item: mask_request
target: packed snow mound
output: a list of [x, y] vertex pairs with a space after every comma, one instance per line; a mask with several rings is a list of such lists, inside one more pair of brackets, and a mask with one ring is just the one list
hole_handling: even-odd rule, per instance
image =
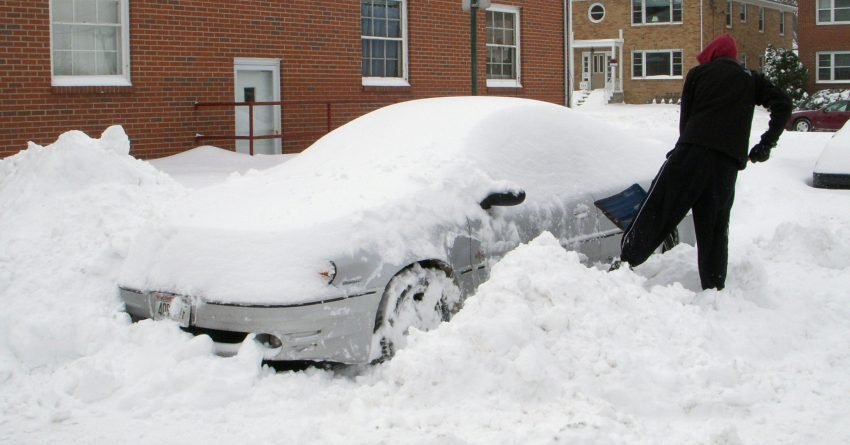
[[78, 191], [95, 185], [110, 184], [136, 186], [169, 182], [174, 182], [168, 177], [158, 172], [149, 165], [128, 155], [130, 147], [129, 139], [121, 126], [111, 126], [105, 130], [99, 139], [92, 138], [80, 131], [75, 130], [64, 133], [53, 143], [44, 147], [29, 141], [27, 149], [0, 161], [0, 188], [5, 198], [25, 199], [29, 194], [46, 195]]
[[277, 155], [268, 155], [258, 154], [253, 156], [212, 146], [201, 146], [174, 155], [148, 161], [156, 168], [170, 175], [186, 187], [199, 188], [223, 182], [227, 177], [245, 174], [253, 170], [263, 170], [280, 164], [297, 155], [295, 154]]
[[[128, 141], [122, 127], [110, 127], [98, 140], [78, 131], [67, 132], [45, 147], [30, 143], [29, 148], [0, 162], [0, 301], [4, 307], [0, 314], [0, 381], [10, 365], [35, 366], [52, 364], [65, 357], [86, 353], [106, 341], [121, 306], [115, 291], [115, 276], [140, 225], [148, 218], [157, 214], [162, 203], [185, 193], [184, 189], [170, 178], [149, 165], [128, 155]], [[92, 329], [81, 330], [78, 323], [88, 319]]]

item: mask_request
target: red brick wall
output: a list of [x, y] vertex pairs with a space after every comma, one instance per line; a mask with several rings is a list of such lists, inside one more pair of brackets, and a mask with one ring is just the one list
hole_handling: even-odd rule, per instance
[[[281, 58], [281, 93], [283, 101], [335, 101], [372, 100], [372, 104], [333, 104], [332, 126], [338, 126], [380, 104], [425, 97], [470, 94], [469, 14], [461, 11], [460, 0], [408, 0], [409, 64], [410, 87], [363, 87], [361, 82], [359, 2], [328, 0], [130, 0], [131, 87], [51, 87], [49, 0], [6, 0], [0, 3], [0, 158], [25, 148], [27, 139], [43, 145], [51, 142], [62, 132], [75, 128], [97, 136], [109, 125], [122, 124], [132, 141], [132, 154], [142, 158], [161, 157], [195, 147], [195, 134], [235, 133], [232, 109], [194, 109], [193, 102], [234, 101], [233, 58]], [[487, 89], [486, 82], [485, 13], [479, 12], [478, 49], [479, 94], [524, 96], [559, 103], [564, 103], [563, 2], [539, 0], [509, 0], [502, 3], [521, 7], [522, 89]], [[323, 131], [327, 123], [324, 104], [291, 106], [284, 109], [284, 132]], [[314, 137], [285, 142], [284, 152], [301, 151]], [[215, 145], [233, 149], [232, 142], [214, 141]]]
[[817, 2], [813, 0], [798, 0], [799, 16], [799, 54], [800, 60], [809, 70], [809, 80], [806, 88], [810, 94], [822, 89], [836, 89], [841, 88], [846, 89], [850, 88], [850, 82], [840, 83], [817, 83], [817, 51], [850, 51], [850, 24], [832, 25], [817, 25], [816, 16], [816, 8]]

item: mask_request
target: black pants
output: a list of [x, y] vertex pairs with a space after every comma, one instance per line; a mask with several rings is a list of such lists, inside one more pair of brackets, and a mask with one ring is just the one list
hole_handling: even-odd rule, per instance
[[725, 285], [728, 256], [728, 227], [738, 169], [733, 159], [717, 151], [680, 143], [670, 154], [654, 180], [645, 200], [631, 224], [624, 234], [621, 245], [621, 259], [634, 267], [644, 262], [692, 209], [698, 250], [698, 261], [699, 273], [703, 289], [715, 288], [722, 289]]

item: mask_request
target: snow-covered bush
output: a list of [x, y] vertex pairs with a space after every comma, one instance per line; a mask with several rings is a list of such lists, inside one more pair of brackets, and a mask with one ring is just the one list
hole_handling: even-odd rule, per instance
[[764, 61], [763, 72], [768, 79], [778, 87], [789, 95], [797, 107], [807, 99], [807, 94], [804, 89], [808, 78], [808, 69], [800, 62], [797, 54], [791, 50], [768, 45], [764, 57]]

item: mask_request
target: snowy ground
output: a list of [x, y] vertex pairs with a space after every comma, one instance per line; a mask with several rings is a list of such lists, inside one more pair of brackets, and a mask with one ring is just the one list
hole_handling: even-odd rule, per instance
[[[130, 324], [115, 294], [115, 276], [138, 226], [148, 217], [159, 215], [168, 201], [226, 177], [228, 173], [277, 163], [273, 158], [249, 165], [209, 148], [196, 160], [214, 172], [188, 171], [179, 158], [148, 163], [128, 157], [126, 140], [111, 132], [95, 144], [80, 134], [66, 135], [62, 150], [36, 147], [0, 162], [0, 415], [0, 443], [33, 444], [147, 443], [484, 444], [850, 444], [850, 192], [812, 189], [811, 170], [830, 133], [785, 133], [769, 162], [750, 166], [740, 174], [731, 229], [729, 280], [725, 291], [699, 291], [694, 249], [683, 245], [633, 271], [622, 269], [612, 273], [582, 265], [575, 254], [562, 250], [551, 236], [543, 236], [507, 255], [455, 319], [434, 332], [413, 334], [409, 346], [388, 363], [372, 368], [278, 372], [261, 365], [257, 351], [246, 344], [236, 358], [216, 358], [206, 337], [193, 338], [167, 322]], [[674, 143], [679, 109], [674, 105], [604, 105], [594, 96], [580, 111], [615, 122], [638, 135]], [[754, 135], [766, 128], [767, 114], [757, 113]]]

